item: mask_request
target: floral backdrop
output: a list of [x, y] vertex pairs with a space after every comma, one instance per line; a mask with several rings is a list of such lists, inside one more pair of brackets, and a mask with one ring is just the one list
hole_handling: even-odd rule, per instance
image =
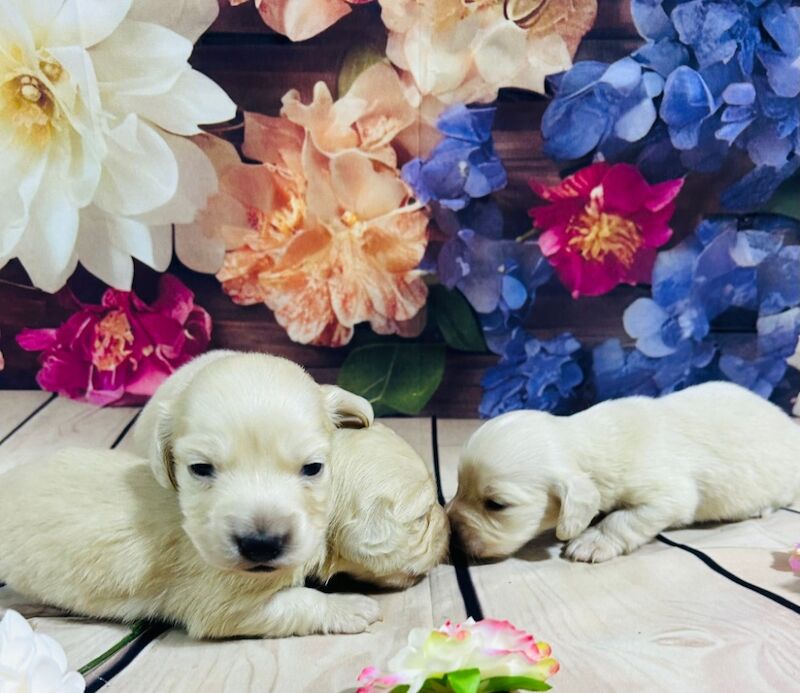
[[[212, 345], [282, 352], [370, 399], [380, 414], [416, 414], [444, 393], [466, 402], [463, 414], [489, 416], [520, 407], [568, 412], [600, 400], [631, 394], [659, 395], [709, 379], [728, 379], [789, 407], [797, 396], [800, 359], [800, 3], [796, 0], [605, 0], [458, 0], [117, 0], [0, 0], [0, 267], [0, 326], [6, 375], [30, 370], [30, 353], [38, 359], [36, 380], [42, 388], [102, 405], [142, 402], [173, 369]], [[465, 373], [478, 370], [481, 395], [467, 393]]]

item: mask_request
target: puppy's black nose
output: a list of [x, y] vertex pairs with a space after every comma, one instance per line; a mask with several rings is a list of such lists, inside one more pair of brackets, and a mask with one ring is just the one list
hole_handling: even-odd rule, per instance
[[277, 558], [283, 553], [287, 540], [286, 535], [270, 535], [263, 533], [255, 533], [236, 537], [235, 538], [240, 555], [247, 560], [256, 563], [266, 563]]

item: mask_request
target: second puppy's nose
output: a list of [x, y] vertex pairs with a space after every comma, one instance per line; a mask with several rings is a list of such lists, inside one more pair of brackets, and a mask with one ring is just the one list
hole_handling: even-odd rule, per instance
[[273, 560], [277, 558], [283, 553], [287, 540], [286, 535], [270, 535], [263, 533], [255, 533], [236, 537], [235, 538], [240, 555], [247, 560], [256, 563], [265, 563]]

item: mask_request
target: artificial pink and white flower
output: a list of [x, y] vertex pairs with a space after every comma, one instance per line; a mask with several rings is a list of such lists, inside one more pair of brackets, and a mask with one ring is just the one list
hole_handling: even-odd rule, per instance
[[792, 570], [796, 573], [800, 574], [800, 543], [796, 543], [790, 555], [789, 560], [789, 564]]
[[433, 97], [445, 104], [494, 101], [501, 87], [516, 87], [544, 93], [544, 81], [547, 76], [568, 69], [582, 37], [593, 24], [598, 8], [595, 0], [415, 0], [379, 0], [384, 23], [389, 31], [387, 55], [394, 64], [408, 73], [421, 95]]
[[654, 185], [649, 185], [636, 167], [628, 164], [611, 165], [602, 161], [586, 167], [554, 186], [547, 186], [535, 181], [531, 181], [532, 190], [549, 204], [532, 208], [529, 213], [537, 227], [543, 231], [539, 239], [540, 248], [574, 298], [584, 295], [594, 296], [606, 293], [619, 284], [649, 283], [658, 248], [666, 243], [673, 233], [669, 223], [675, 209], [675, 199], [684, 184], [681, 178]]
[[69, 670], [66, 656], [63, 649], [59, 643], [47, 635], [34, 632], [29, 623], [17, 611], [7, 610], [0, 623], [0, 690], [4, 693], [82, 693], [85, 689], [85, 681], [79, 673]]
[[128, 290], [133, 274], [132, 256], [162, 272], [170, 262], [172, 247], [170, 223], [190, 221], [217, 187], [214, 170], [200, 149], [183, 136], [198, 134], [200, 124], [229, 120], [235, 113], [235, 105], [217, 85], [188, 65], [193, 44], [218, 14], [218, 1], [164, 2], [157, 0], [3, 0], [0, 4], [0, 159], [0, 266], [18, 257], [34, 285], [50, 293], [62, 287], [79, 262], [109, 285]]
[[[293, 41], [301, 41], [315, 36], [325, 30], [350, 13], [350, 6], [372, 2], [374, 0], [255, 0], [256, 6], [264, 22], [275, 31], [288, 37]], [[241, 5], [251, 0], [230, 0], [231, 5]]]
[[459, 624], [448, 621], [440, 628], [432, 631], [424, 628], [413, 629], [409, 635], [408, 645], [389, 662], [388, 672], [381, 672], [374, 667], [364, 668], [358, 679], [361, 685], [357, 693], [376, 693], [402, 685], [408, 686], [408, 693], [418, 693], [427, 679], [441, 676], [449, 672], [467, 669], [480, 669], [481, 679], [500, 677], [525, 677], [544, 681], [559, 671], [559, 664], [551, 655], [551, 647], [507, 621], [487, 619], [476, 622], [471, 618]]
[[167, 274], [160, 277], [158, 298], [150, 306], [133, 293], [109, 289], [104, 294], [100, 305], [78, 304], [78, 309], [61, 327], [49, 329], [25, 329], [17, 337], [17, 341], [24, 350], [42, 352], [40, 356], [41, 369], [37, 374], [37, 381], [43, 389], [74, 399], [98, 405], [142, 403], [153, 394], [159, 385], [176, 369], [207, 348], [211, 331], [211, 318], [205, 310], [195, 305], [193, 293], [174, 276]]

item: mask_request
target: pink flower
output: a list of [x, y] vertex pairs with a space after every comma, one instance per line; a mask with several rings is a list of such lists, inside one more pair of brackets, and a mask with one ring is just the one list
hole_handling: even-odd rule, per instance
[[43, 389], [74, 399], [84, 400], [97, 405], [140, 403], [152, 394], [164, 379], [180, 366], [207, 348], [210, 339], [211, 319], [205, 310], [194, 305], [194, 294], [173, 275], [163, 275], [159, 284], [159, 296], [152, 305], [148, 305], [131, 292], [108, 289], [103, 295], [101, 305], [78, 304], [79, 309], [60, 327], [52, 329], [24, 329], [17, 337], [18, 344], [27, 351], [42, 351], [37, 381]]
[[[313, 37], [331, 26], [350, 12], [350, 4], [365, 4], [373, 0], [255, 0], [256, 6], [264, 22], [275, 31], [284, 35], [294, 41], [300, 41]], [[249, 0], [230, 0], [230, 5], [241, 5]]]
[[365, 668], [357, 679], [362, 684], [357, 693], [378, 693], [383, 690], [390, 690], [399, 685], [408, 685], [408, 693], [416, 693], [422, 689], [426, 680], [432, 677], [441, 677], [446, 673], [467, 669], [479, 669], [483, 680], [499, 677], [525, 677], [544, 681], [559, 671], [559, 664], [551, 655], [550, 646], [506, 621], [487, 619], [476, 622], [470, 618], [463, 623], [456, 624], [448, 620], [441, 628], [432, 631], [425, 628], [413, 629], [409, 635], [408, 645], [389, 662], [389, 673], [382, 673], [374, 667]]
[[532, 180], [531, 186], [536, 194], [552, 204], [532, 208], [529, 212], [536, 226], [543, 230], [539, 240], [542, 251], [556, 270], [561, 280], [571, 291], [574, 298], [583, 295], [595, 296], [606, 293], [619, 284], [649, 283], [658, 248], [666, 243], [673, 233], [668, 223], [675, 209], [674, 200], [683, 185], [682, 178], [654, 185], [649, 185], [635, 166], [624, 164], [596, 163], [581, 170], [551, 188]]
[[789, 560], [789, 564], [792, 570], [797, 573], [800, 573], [800, 543], [796, 543], [794, 548], [790, 555]]

